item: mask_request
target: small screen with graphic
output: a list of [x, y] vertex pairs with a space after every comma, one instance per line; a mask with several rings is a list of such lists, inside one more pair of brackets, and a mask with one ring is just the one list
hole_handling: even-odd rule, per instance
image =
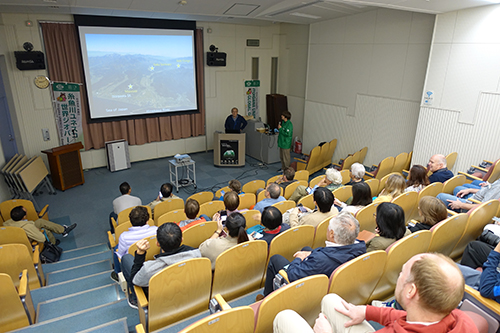
[[221, 154], [220, 158], [221, 164], [230, 165], [236, 165], [239, 163], [238, 158], [239, 151], [238, 149], [238, 145], [239, 141], [237, 140], [221, 140], [220, 143], [220, 154]]

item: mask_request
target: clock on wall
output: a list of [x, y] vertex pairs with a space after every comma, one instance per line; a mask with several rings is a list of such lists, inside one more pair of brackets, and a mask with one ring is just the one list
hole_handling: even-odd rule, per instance
[[50, 82], [50, 81], [46, 76], [40, 75], [36, 77], [35, 76], [34, 82], [37, 88], [38, 87], [40, 89], [45, 89], [49, 86]]

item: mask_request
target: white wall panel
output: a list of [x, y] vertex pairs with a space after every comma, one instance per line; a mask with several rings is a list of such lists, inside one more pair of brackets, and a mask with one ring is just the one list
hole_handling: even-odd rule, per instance
[[368, 94], [378, 96], [383, 96], [397, 98], [401, 95], [401, 91], [408, 47], [408, 44], [374, 44], [373, 51], [369, 87]]
[[344, 43], [350, 43], [354, 44], [363, 43], [373, 43], [375, 34], [377, 13], [379, 10], [372, 11], [350, 16], [348, 20], [345, 20], [345, 34]]
[[419, 101], [422, 97], [423, 83], [424, 83], [430, 48], [430, 44], [409, 44], [405, 63], [402, 88], [400, 97], [405, 100]]
[[311, 38], [310, 40], [311, 44], [339, 44], [344, 43], [346, 24], [346, 18], [340, 18], [340, 19], [324, 21], [311, 25]]
[[409, 39], [412, 20], [412, 13], [405, 11], [386, 11], [382, 10], [377, 12], [377, 16], [374, 43], [407, 43]]
[[443, 14], [437, 15], [436, 18], [435, 28], [434, 32], [433, 41], [434, 44], [445, 43], [451, 43], [453, 40], [454, 31], [458, 12], [454, 11], [456, 12], [451, 12]]
[[426, 14], [418, 13], [413, 13], [412, 16], [411, 26], [410, 37], [409, 39], [410, 43], [419, 43], [430, 44], [432, 40], [432, 36], [435, 18], [435, 16]]
[[500, 36], [498, 32], [500, 29], [500, 6], [488, 6], [478, 7], [467, 10], [458, 11], [454, 33], [453, 43], [500, 43]]
[[338, 78], [342, 70], [343, 45], [334, 45], [327, 44], [323, 45], [311, 45], [309, 53], [308, 62], [309, 63], [307, 77], [308, 77], [307, 84], [306, 97], [310, 100], [332, 104], [339, 98], [342, 85], [342, 80]]
[[370, 80], [371, 61], [373, 50], [373, 44], [345, 44], [340, 72], [340, 76], [338, 78], [336, 75], [332, 77], [332, 81], [340, 81], [339, 94], [337, 97], [337, 104], [347, 106], [348, 108], [348, 115], [355, 116], [355, 108], [353, 103], [356, 99], [357, 94], [367, 94]]

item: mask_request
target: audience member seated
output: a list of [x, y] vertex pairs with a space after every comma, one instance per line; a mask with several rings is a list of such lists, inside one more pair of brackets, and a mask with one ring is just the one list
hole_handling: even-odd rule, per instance
[[115, 219], [115, 222], [118, 218], [118, 214], [122, 211], [128, 208], [138, 206], [143, 204], [140, 198], [131, 195], [132, 190], [130, 186], [127, 182], [123, 182], [119, 188], [122, 195], [118, 197], [113, 200], [113, 212], [110, 213], [109, 220], [110, 228], [111, 232], [114, 232], [114, 227], [111, 221], [111, 217]]
[[341, 173], [337, 170], [333, 168], [328, 168], [325, 173], [325, 177], [313, 188], [307, 187], [308, 186], [299, 185], [292, 195], [289, 199], [297, 202], [303, 197], [309, 194], [314, 192], [318, 187], [325, 187], [333, 192], [335, 190], [343, 186], [342, 183], [342, 178]]
[[396, 241], [411, 233], [405, 226], [405, 218], [403, 209], [394, 203], [384, 202], [377, 206], [376, 213], [376, 224], [377, 226], [375, 230], [378, 235], [366, 243], [366, 248], [367, 252], [378, 250], [384, 250]]
[[287, 186], [296, 181], [294, 178], [295, 176], [295, 171], [292, 167], [288, 167], [283, 171], [283, 175], [275, 182], [283, 189], [283, 192], [285, 190]]
[[404, 192], [406, 186], [405, 179], [401, 175], [397, 174], [393, 174], [388, 177], [384, 188], [379, 195], [373, 202], [375, 203], [384, 202], [389, 202]]
[[[235, 192], [239, 195], [244, 193], [240, 191], [242, 187], [241, 182], [235, 179], [229, 181], [228, 186], [231, 191]], [[221, 201], [223, 201], [225, 192], [223, 190], [219, 199]]]
[[337, 209], [332, 208], [334, 200], [334, 196], [332, 192], [326, 188], [320, 187], [315, 190], [313, 196], [316, 209], [310, 210], [305, 207], [296, 207], [292, 209], [289, 215], [289, 223], [292, 228], [299, 225], [311, 225], [315, 227], [320, 223], [326, 219], [334, 216], [338, 214]]
[[288, 224], [282, 223], [282, 213], [276, 207], [268, 206], [263, 211], [260, 218], [261, 222], [260, 223], [266, 228], [259, 234], [255, 233], [255, 232], [251, 234], [251, 237], [255, 239], [265, 240], [269, 245], [274, 237], [287, 230], [291, 228]]
[[408, 229], [412, 232], [416, 232], [422, 230], [429, 230], [437, 223], [442, 221], [448, 217], [448, 213], [446, 207], [440, 200], [434, 197], [430, 196], [423, 196], [418, 205], [418, 213], [420, 217], [420, 222], [415, 224], [409, 224]]
[[294, 254], [295, 259], [291, 262], [282, 256], [277, 254], [271, 257], [269, 264], [267, 268], [264, 295], [266, 296], [273, 291], [273, 281], [274, 277], [281, 269], [285, 269], [290, 282], [312, 275], [319, 274], [324, 274], [329, 277], [334, 270], [342, 264], [366, 252], [365, 242], [355, 240], [359, 232], [359, 223], [350, 213], [341, 213], [331, 219], [328, 228], [326, 246], [314, 249], [307, 247]]
[[408, 192], [412, 191], [414, 192], [418, 192], [428, 185], [430, 184], [429, 180], [427, 176], [427, 169], [420, 165], [414, 165], [409, 172], [408, 179], [406, 183], [406, 188], [403, 192]]
[[28, 238], [32, 241], [43, 243], [47, 240], [44, 232], [40, 229], [44, 229], [48, 239], [53, 244], [59, 244], [59, 240], [56, 240], [53, 233], [60, 234], [65, 237], [78, 225], [75, 223], [69, 226], [59, 224], [42, 219], [39, 219], [35, 221], [31, 221], [27, 220], [27, 214], [26, 209], [22, 206], [17, 206], [12, 209], [10, 213], [11, 218], [3, 223], [4, 226], [20, 227], [24, 230]]
[[128, 288], [128, 301], [130, 306], [137, 309], [137, 299], [133, 287], [134, 285], [143, 287], [147, 296], [149, 281], [152, 276], [168, 266], [183, 260], [202, 257], [199, 250], [186, 245], [181, 245], [182, 241], [182, 232], [179, 226], [174, 223], [166, 223], [157, 228], [157, 242], [162, 251], [161, 253], [155, 256], [155, 260], [145, 261], [146, 253], [150, 246], [148, 241], [143, 239], [136, 243], [137, 247], [135, 257], [129, 254], [125, 254], [122, 258], [121, 266]]
[[227, 217], [225, 224], [225, 228], [227, 231], [227, 235], [224, 231], [224, 227], [220, 215], [214, 216], [214, 220], [216, 220], [218, 225], [217, 229], [211, 237], [198, 246], [202, 256], [210, 259], [212, 266], [212, 270], [214, 270], [217, 257], [226, 250], [231, 248], [236, 245], [249, 240], [246, 230], [246, 221], [244, 216], [240, 212], [236, 212]]
[[316, 333], [349, 332], [353, 333], [364, 332], [373, 332], [377, 330], [367, 321], [373, 321], [385, 326], [379, 332], [444, 332], [467, 333], [478, 332], [473, 320], [467, 315], [457, 308], [462, 299], [464, 291], [464, 279], [452, 260], [440, 254], [418, 254], [410, 259], [403, 267], [396, 284], [395, 296], [396, 300], [405, 310], [398, 310], [388, 307], [358, 306], [348, 303], [336, 294], [328, 294], [322, 299], [321, 312], [313, 328], [293, 310], [284, 310], [277, 315], [274, 321], [274, 333]]
[[456, 196], [450, 194], [444, 193], [438, 194], [437, 198], [443, 202], [447, 207], [447, 208], [458, 212], [463, 211], [467, 211], [476, 207], [479, 205], [472, 202], [462, 197], [468, 194], [473, 193], [471, 199], [481, 202], [485, 202], [493, 199], [497, 200], [500, 199], [500, 179], [491, 184], [488, 184], [480, 189], [463, 189], [458, 192]]
[[156, 199], [151, 202], [147, 205], [151, 208], [152, 214], [154, 217], [154, 207], [158, 204], [169, 199], [174, 198], [180, 198], [172, 193], [173, 188], [173, 184], [167, 183], [161, 185], [159, 194]]
[[351, 164], [350, 173], [350, 178], [351, 180], [345, 185], [353, 185], [360, 182], [364, 182], [364, 177], [366, 170], [364, 166], [360, 163], [355, 163]]
[[443, 183], [454, 176], [452, 172], [447, 169], [447, 164], [446, 157], [440, 154], [436, 154], [431, 157], [428, 163], [427, 167], [428, 171], [432, 172], [432, 174], [429, 178], [429, 183], [439, 182]]
[[150, 216], [147, 209], [142, 206], [136, 206], [129, 214], [130, 221], [132, 225], [129, 229], [120, 235], [118, 244], [115, 248], [114, 256], [114, 270], [111, 274], [111, 278], [116, 281], [118, 281], [118, 273], [121, 271], [120, 260], [128, 251], [129, 247], [138, 241], [146, 237], [156, 235], [157, 231], [157, 227], [148, 225], [148, 223]]
[[238, 207], [240, 203], [240, 199], [238, 194], [236, 192], [232, 191], [230, 192], [225, 193], [223, 199], [226, 211], [226, 215], [229, 216], [234, 213], [238, 211]]
[[348, 212], [354, 215], [360, 210], [366, 206], [372, 203], [372, 199], [370, 186], [364, 182], [357, 182], [352, 185], [352, 194], [353, 194], [351, 203], [349, 205], [335, 198], [335, 205], [341, 207], [343, 212]]
[[[179, 226], [181, 229], [183, 231], [188, 228], [194, 225], [201, 223], [206, 222], [207, 218], [207, 216], [205, 215], [201, 215], [197, 218], [200, 208], [198, 201], [197, 201], [193, 199], [188, 199], [185, 204], [184, 211], [188, 219], [179, 222]], [[210, 220], [210, 218], [207, 219]]]
[[285, 201], [286, 199], [282, 196], [280, 195], [281, 191], [280, 187], [278, 184], [274, 183], [270, 183], [266, 188], [265, 193], [265, 198], [262, 200], [256, 203], [254, 209], [259, 211], [262, 213], [264, 209], [265, 208], [274, 204], [278, 202]]

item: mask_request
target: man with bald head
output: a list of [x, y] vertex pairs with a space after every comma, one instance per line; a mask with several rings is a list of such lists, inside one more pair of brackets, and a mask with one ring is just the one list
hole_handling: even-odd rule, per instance
[[380, 332], [439, 332], [468, 333], [477, 332], [477, 328], [471, 318], [456, 308], [462, 299], [464, 291], [464, 280], [460, 271], [452, 260], [440, 254], [431, 254], [427, 253], [414, 256], [404, 265], [397, 281], [395, 292], [396, 299], [405, 311], [387, 307], [357, 306], [346, 302], [336, 294], [329, 294], [322, 299], [322, 312], [317, 320], [313, 330], [298, 314], [290, 310], [281, 311], [274, 320], [274, 332], [313, 332], [317, 333], [344, 332], [374, 332], [375, 330], [367, 321], [375, 321], [385, 326]]
[[454, 176], [452, 172], [447, 169], [447, 164], [446, 157], [440, 154], [436, 154], [431, 157], [427, 165], [428, 170], [432, 172], [432, 174], [429, 178], [430, 183], [439, 182], [444, 182]]

